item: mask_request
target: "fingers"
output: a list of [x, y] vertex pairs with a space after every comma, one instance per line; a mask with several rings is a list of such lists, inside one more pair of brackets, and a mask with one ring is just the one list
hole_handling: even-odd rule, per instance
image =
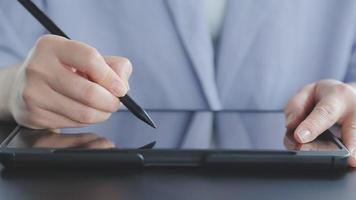
[[315, 83], [306, 86], [291, 99], [284, 110], [286, 118], [286, 127], [289, 129], [294, 129], [303, 121], [314, 105], [315, 93]]
[[98, 84], [92, 82], [79, 75], [61, 67], [56, 67], [56, 75], [48, 81], [51, 88], [60, 93], [87, 106], [107, 112], [114, 112], [118, 110], [120, 104], [119, 99], [112, 94], [107, 90]]
[[[91, 80], [99, 84], [111, 92], [115, 95], [119, 97], [124, 96], [127, 92], [128, 88], [124, 82], [107, 64], [104, 59], [97, 50], [90, 46], [86, 44], [76, 41], [66, 39], [62, 37], [56, 36], [45, 36], [40, 39], [37, 46], [45, 46], [44, 49], [51, 49], [54, 53], [60, 63], [64, 65], [72, 67], [87, 75]], [[54, 42], [57, 45], [53, 45]]]
[[[98, 53], [95, 49], [81, 42], [69, 40], [58, 36], [48, 35], [40, 38], [21, 67], [18, 74], [13, 88], [14, 92], [10, 106], [11, 113], [16, 121], [21, 122], [29, 127], [38, 128], [59, 128], [85, 125], [104, 121], [114, 112], [118, 110], [120, 103], [118, 97], [124, 96], [128, 90], [128, 81], [129, 77], [132, 72], [132, 67], [130, 61], [126, 58], [111, 56], [105, 58]], [[51, 118], [52, 123], [42, 117], [42, 122], [31, 117], [42, 115], [47, 112]]]
[[106, 120], [110, 117], [111, 113], [102, 111], [85, 105], [71, 99], [54, 91], [49, 90], [47, 93], [52, 100], [51, 102], [41, 99], [38, 100], [41, 108], [45, 109], [58, 114], [76, 122], [84, 124], [92, 124], [102, 122]]
[[306, 119], [302, 121], [295, 131], [295, 138], [298, 142], [303, 143], [309, 142], [313, 140], [320, 134], [335, 124], [341, 117], [343, 115], [344, 109], [342, 102], [334, 96], [328, 96], [322, 99], [317, 103], [312, 112], [308, 115]]
[[[37, 84], [32, 87], [25, 92], [24, 100], [29, 112], [33, 114], [33, 116], [41, 110], [46, 110], [76, 122], [80, 124], [91, 124], [100, 122], [104, 121], [110, 117], [111, 113], [102, 111], [85, 105], [71, 99], [51, 89], [49, 86], [41, 84]], [[46, 94], [46, 98], [43, 98], [43, 94]], [[37, 83], [34, 80], [32, 84]]]

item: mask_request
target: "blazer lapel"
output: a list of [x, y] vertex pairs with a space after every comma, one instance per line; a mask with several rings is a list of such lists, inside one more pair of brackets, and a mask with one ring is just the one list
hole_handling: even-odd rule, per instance
[[168, 9], [171, 14], [172, 20], [177, 30], [177, 33], [190, 60], [198, 78], [201, 84], [202, 89], [211, 110], [221, 110], [221, 104], [219, 99], [215, 80], [213, 50], [212, 41], [207, 28], [204, 17], [203, 2], [200, 0], [189, 1], [177, 0], [167, 0], [166, 3]]

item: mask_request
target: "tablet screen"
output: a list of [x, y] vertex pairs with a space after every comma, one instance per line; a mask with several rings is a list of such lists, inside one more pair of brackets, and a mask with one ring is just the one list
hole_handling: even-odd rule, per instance
[[292, 133], [286, 130], [285, 125], [284, 114], [280, 112], [239, 112], [235, 111], [223, 112], [197, 111], [150, 111], [149, 113], [159, 127], [154, 129], [137, 119], [131, 113], [124, 111], [112, 114], [110, 119], [102, 123], [81, 128], [69, 128], [60, 130], [60, 133], [45, 130], [37, 131], [26, 129], [21, 129], [10, 142], [7, 146], [19, 148], [104, 148], [108, 143], [112, 144], [116, 148], [124, 148], [135, 149], [155, 141], [154, 149], [216, 149], [239, 150], [290, 150], [313, 151], [333, 151], [341, 149], [330, 137], [319, 136], [315, 141], [305, 144], [300, 144], [294, 140]]

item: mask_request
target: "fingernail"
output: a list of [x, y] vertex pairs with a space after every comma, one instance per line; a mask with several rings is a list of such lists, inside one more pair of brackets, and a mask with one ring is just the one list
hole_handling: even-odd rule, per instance
[[311, 132], [308, 130], [303, 130], [299, 132], [298, 135], [299, 139], [303, 142], [309, 142], [311, 139]]
[[123, 85], [122, 81], [116, 80], [114, 80], [112, 84], [112, 88], [111, 86], [112, 92], [115, 94], [113, 95], [120, 96], [121, 96], [123, 92], [122, 92], [125, 86]]
[[292, 113], [288, 115], [286, 121], [286, 126], [288, 126], [294, 119], [294, 114]]

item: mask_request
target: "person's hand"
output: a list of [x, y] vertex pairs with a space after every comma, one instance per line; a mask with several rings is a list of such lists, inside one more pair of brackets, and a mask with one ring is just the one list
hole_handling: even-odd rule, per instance
[[356, 90], [350, 85], [334, 80], [324, 80], [305, 86], [300, 92], [289, 101], [285, 109], [286, 125], [288, 129], [295, 129], [294, 136], [297, 141], [301, 143], [306, 143], [312, 141], [319, 135], [336, 123], [340, 124], [342, 127], [342, 136], [343, 142], [350, 152], [351, 156], [349, 160], [349, 164], [354, 167], [356, 167]]
[[40, 38], [29, 54], [27, 58], [18, 70], [10, 98], [9, 105], [11, 113], [16, 122], [27, 127], [38, 129], [48, 128], [53, 129], [68, 127], [81, 127], [90, 124], [101, 122], [109, 118], [112, 113], [118, 110], [120, 103], [118, 97], [124, 96], [128, 90], [128, 80], [132, 70], [132, 66], [129, 60], [125, 58], [112, 56], [104, 57], [94, 48], [80, 42], [66, 39], [62, 37], [51, 35], [47, 35]]

